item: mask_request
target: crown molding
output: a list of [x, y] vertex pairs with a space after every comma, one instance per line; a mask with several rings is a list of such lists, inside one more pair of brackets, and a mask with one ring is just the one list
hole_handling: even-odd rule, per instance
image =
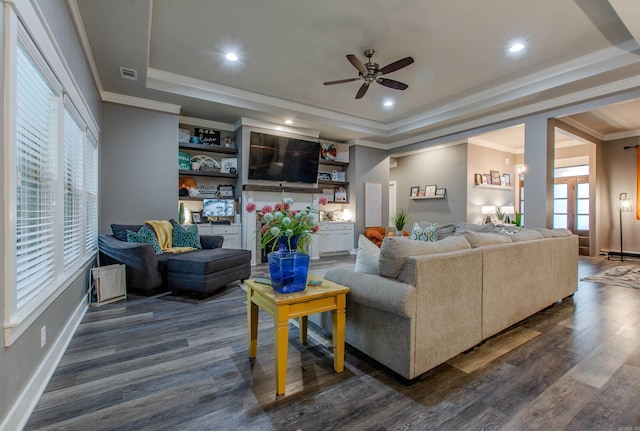
[[513, 154], [524, 154], [524, 140], [522, 143], [522, 148], [517, 150], [511, 148], [496, 144], [492, 142], [477, 138], [475, 137], [468, 139], [468, 143], [479, 146]]
[[568, 117], [563, 117], [556, 120], [566, 124], [579, 130], [600, 140], [601, 141], [605, 141], [605, 135], [602, 134], [586, 126], [572, 118]]
[[299, 112], [311, 116], [312, 121], [330, 122], [354, 131], [376, 135], [385, 135], [387, 126], [383, 123], [312, 106], [221, 85], [152, 68], [148, 68], [146, 86], [150, 88], [170, 93], [247, 109], [251, 109], [276, 114], [274, 108], [287, 112]]
[[236, 124], [243, 127], [248, 127], [259, 128], [276, 132], [286, 133], [294, 135], [304, 136], [318, 140], [320, 132], [314, 130], [290, 127], [254, 119], [243, 117], [241, 117]]
[[608, 141], [620, 139], [631, 138], [640, 136], [640, 129], [636, 129], [634, 130], [630, 130], [619, 132], [607, 134], [604, 137], [603, 141]]
[[124, 105], [167, 113], [172, 114], [180, 114], [181, 106], [137, 97], [115, 93], [105, 91], [101, 93], [102, 102], [109, 102]]
[[66, 0], [72, 21], [73, 22], [83, 51], [96, 88], [99, 94], [102, 94], [104, 91], [95, 61], [84, 25], [82, 21], [78, 5], [76, 0]]

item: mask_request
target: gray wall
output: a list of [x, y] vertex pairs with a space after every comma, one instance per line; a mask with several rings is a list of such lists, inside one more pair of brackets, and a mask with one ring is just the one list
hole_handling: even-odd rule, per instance
[[[414, 222], [425, 221], [434, 222], [440, 224], [453, 223], [466, 220], [467, 216], [467, 144], [460, 144], [397, 158], [397, 167], [391, 169], [391, 180], [397, 181], [397, 209], [404, 208], [408, 209], [408, 222], [404, 229], [409, 232]], [[434, 185], [447, 189], [445, 199], [436, 199], [414, 200], [409, 199], [410, 190], [411, 186], [419, 186], [422, 190], [427, 185]]]
[[354, 247], [356, 247], [359, 234], [364, 233], [365, 227], [365, 198], [364, 191], [366, 182], [379, 183], [382, 185], [382, 225], [387, 227], [389, 208], [388, 202], [389, 196], [389, 158], [386, 151], [362, 146], [355, 145], [350, 147], [350, 165], [347, 174], [349, 181], [349, 206], [355, 215]]
[[[53, 347], [60, 339], [63, 329], [69, 322], [73, 312], [85, 301], [85, 290], [87, 285], [88, 267], [71, 284], [35, 321], [10, 347], [0, 348], [0, 413], [0, 424], [6, 418], [10, 410]], [[69, 17], [64, 0], [39, 0], [45, 12], [44, 16], [53, 32], [73, 75], [94, 117], [100, 127], [100, 102], [94, 86]], [[5, 236], [0, 234], [0, 273], [5, 273], [4, 262]], [[47, 343], [44, 348], [40, 349], [40, 327], [47, 325]], [[4, 322], [4, 289], [16, 287], [3, 285], [0, 297], [0, 319]], [[2, 159], [4, 152], [0, 152], [0, 158], [3, 166], [12, 161]], [[2, 20], [0, 20], [0, 43], [4, 34]], [[4, 187], [0, 187], [0, 199], [5, 202]], [[0, 210], [0, 217], [4, 226], [3, 214]], [[56, 365], [47, 363], [43, 368]], [[1, 66], [0, 71], [5, 69]]]
[[[598, 171], [598, 191], [600, 203], [598, 213], [598, 244], [601, 249], [620, 250], [620, 214], [618, 210], [619, 193], [627, 192], [634, 208], [638, 198], [636, 187], [637, 163], [637, 154], [636, 149], [624, 149], [625, 146], [640, 145], [640, 138], [635, 137], [604, 142], [602, 146], [601, 160]], [[635, 212], [622, 213], [622, 219], [624, 250], [640, 252], [640, 222], [636, 219]]]
[[102, 120], [103, 126], [100, 166], [100, 233], [110, 233], [110, 223], [140, 224], [146, 220], [177, 218], [178, 212], [178, 115], [164, 113], [109, 103], [104, 103]]

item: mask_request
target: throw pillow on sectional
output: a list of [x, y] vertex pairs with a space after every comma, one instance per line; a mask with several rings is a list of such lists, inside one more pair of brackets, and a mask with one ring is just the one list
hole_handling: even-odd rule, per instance
[[127, 242], [137, 243], [141, 243], [150, 244], [153, 248], [156, 254], [162, 254], [162, 251], [155, 233], [152, 228], [147, 225], [143, 225], [137, 233], [127, 229], [126, 237], [127, 235]]
[[199, 234], [197, 225], [191, 225], [183, 226], [178, 223], [174, 220], [170, 220], [173, 226], [172, 247], [191, 247], [195, 248], [200, 249], [202, 248]]
[[361, 273], [379, 275], [378, 263], [380, 252], [380, 248], [375, 244], [363, 235], [359, 235], [358, 248], [356, 256], [355, 268], [354, 270]]
[[416, 222], [414, 222], [411, 234], [410, 235], [410, 239], [414, 240], [429, 241], [434, 242], [438, 240], [438, 235], [437, 231], [438, 225], [435, 223], [427, 226], [423, 228], [421, 225]]

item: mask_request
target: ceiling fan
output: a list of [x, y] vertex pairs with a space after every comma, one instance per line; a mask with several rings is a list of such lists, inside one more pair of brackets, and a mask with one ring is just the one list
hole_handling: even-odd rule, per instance
[[378, 64], [371, 62], [371, 58], [375, 52], [372, 48], [363, 52], [369, 61], [364, 64], [354, 55], [350, 54], [346, 56], [350, 63], [360, 72], [358, 78], [353, 78], [324, 82], [324, 85], [331, 85], [355, 81], [362, 79], [365, 81], [357, 92], [355, 99], [359, 99], [363, 97], [369, 88], [370, 83], [375, 82], [387, 87], [398, 90], [405, 90], [408, 85], [398, 81], [380, 77], [382, 75], [390, 73], [405, 67], [413, 63], [414, 59], [410, 56], [396, 61], [384, 67], [380, 68]]

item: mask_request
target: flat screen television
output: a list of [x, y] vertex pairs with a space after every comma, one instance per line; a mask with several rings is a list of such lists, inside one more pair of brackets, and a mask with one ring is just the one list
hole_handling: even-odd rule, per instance
[[320, 150], [320, 144], [316, 142], [271, 135], [251, 131], [250, 138], [248, 179], [309, 183], [316, 183]]
[[202, 216], [207, 217], [233, 217], [235, 214], [235, 203], [234, 199], [203, 199], [203, 207]]

